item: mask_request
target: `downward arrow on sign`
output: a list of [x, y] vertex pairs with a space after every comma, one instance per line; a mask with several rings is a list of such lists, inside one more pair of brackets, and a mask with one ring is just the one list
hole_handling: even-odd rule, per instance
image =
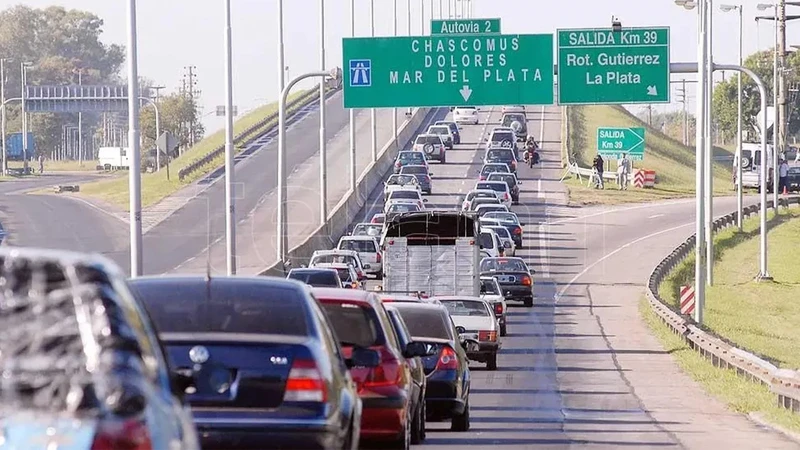
[[464, 85], [460, 91], [459, 91], [463, 98], [465, 102], [468, 101], [473, 91], [472, 91], [468, 85]]

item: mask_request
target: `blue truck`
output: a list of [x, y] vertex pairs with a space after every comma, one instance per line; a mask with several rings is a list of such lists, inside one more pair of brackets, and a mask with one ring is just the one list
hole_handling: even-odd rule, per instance
[[[19, 161], [23, 160], [23, 141], [21, 132], [8, 134], [6, 138], [6, 155], [9, 160]], [[32, 160], [36, 152], [35, 140], [33, 133], [29, 132], [27, 139], [27, 159]]]

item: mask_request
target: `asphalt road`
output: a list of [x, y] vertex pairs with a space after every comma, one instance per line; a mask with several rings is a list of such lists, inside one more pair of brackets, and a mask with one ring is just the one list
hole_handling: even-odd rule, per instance
[[[758, 426], [744, 416], [726, 409], [682, 372], [641, 320], [638, 309], [647, 276], [660, 259], [693, 231], [694, 205], [691, 200], [611, 208], [567, 208], [565, 191], [560, 182], [560, 114], [558, 108], [531, 107], [528, 111], [530, 133], [544, 136], [543, 164], [532, 169], [522, 166], [522, 204], [513, 207], [525, 225], [526, 248], [517, 252], [535, 269], [535, 308], [510, 306], [508, 335], [504, 338], [496, 372], [486, 371], [483, 364], [473, 364], [471, 402], [472, 429], [465, 433], [449, 432], [449, 423], [431, 423], [427, 441], [418, 448], [451, 449], [501, 447], [510, 449], [635, 448], [670, 448], [783, 449], [800, 448], [799, 444], [776, 432]], [[434, 194], [428, 197], [431, 207], [455, 207], [463, 194], [474, 186], [484, 153], [479, 143], [501, 116], [495, 109], [481, 112], [483, 125], [463, 127], [462, 144], [449, 154], [447, 165], [432, 164]], [[382, 208], [381, 189], [376, 189], [358, 221], [365, 221]], [[718, 199], [716, 212], [724, 214], [736, 206], [734, 198]]]

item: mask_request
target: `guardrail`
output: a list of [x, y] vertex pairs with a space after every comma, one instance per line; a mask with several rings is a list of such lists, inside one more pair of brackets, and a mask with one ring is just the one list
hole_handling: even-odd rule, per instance
[[[234, 136], [234, 146], [247, 146], [264, 134], [269, 132], [278, 126], [278, 112], [276, 111], [257, 123], [246, 129]], [[224, 153], [225, 149], [224, 143], [219, 146], [204, 156], [194, 161], [179, 171], [178, 176], [181, 182], [188, 176]], [[286, 105], [287, 116], [288, 116], [319, 99], [319, 84], [304, 94], [294, 99]], [[326, 98], [329, 97], [341, 88], [329, 88], [326, 92]]]
[[[655, 267], [650, 276], [646, 292], [650, 306], [663, 322], [675, 333], [683, 338], [691, 348], [709, 359], [717, 367], [733, 369], [742, 377], [767, 385], [776, 396], [780, 405], [796, 413], [800, 413], [800, 372], [794, 370], [780, 369], [768, 362], [746, 351], [740, 349], [696, 325], [690, 317], [681, 315], [667, 304], [658, 293], [659, 287], [665, 278], [694, 251], [697, 238], [693, 235], [675, 249]], [[737, 213], [733, 212], [717, 219], [712, 223], [714, 232], [736, 225]], [[779, 206], [800, 205], [800, 197], [779, 198]], [[743, 209], [743, 218], [759, 214], [760, 205], [752, 205]], [[767, 207], [772, 209], [773, 205], [770, 200]]]

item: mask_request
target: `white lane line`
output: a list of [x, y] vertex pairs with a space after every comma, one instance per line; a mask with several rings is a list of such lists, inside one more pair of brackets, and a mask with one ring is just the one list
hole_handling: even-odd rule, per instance
[[538, 198], [545, 198], [545, 195], [543, 190], [543, 186], [542, 179], [539, 179], [537, 185], [537, 194]]
[[649, 234], [627, 243], [606, 254], [585, 268], [568, 282], [557, 294], [555, 299], [557, 302], [571, 286], [574, 283], [580, 278], [597, 265], [627, 248], [654, 237], [686, 227], [696, 224], [693, 220], [692, 222], [687, 223]]
[[654, 214], [656, 215], [652, 215], [647, 218], [649, 219], [653, 219], [657, 218], [662, 217], [665, 215], [663, 214]]
[[540, 125], [540, 138], [539, 140], [540, 144], [544, 142], [544, 122], [545, 110], [545, 106], [541, 106]]
[[[119, 221], [127, 224], [129, 222], [121, 217], [114, 214], [88, 201], [81, 198], [74, 196], [70, 196], [68, 195], [61, 198], [66, 198], [83, 203], [88, 206], [95, 210], [100, 212]], [[128, 215], [128, 213], [126, 210], [125, 214]]]
[[547, 223], [551, 225], [572, 222], [578, 220], [591, 218], [603, 215], [623, 212], [642, 209], [676, 205], [686, 203], [694, 203], [695, 199], [684, 199], [672, 201], [660, 202], [651, 203], [637, 206], [627, 207], [613, 208], [586, 215], [556, 220]]

